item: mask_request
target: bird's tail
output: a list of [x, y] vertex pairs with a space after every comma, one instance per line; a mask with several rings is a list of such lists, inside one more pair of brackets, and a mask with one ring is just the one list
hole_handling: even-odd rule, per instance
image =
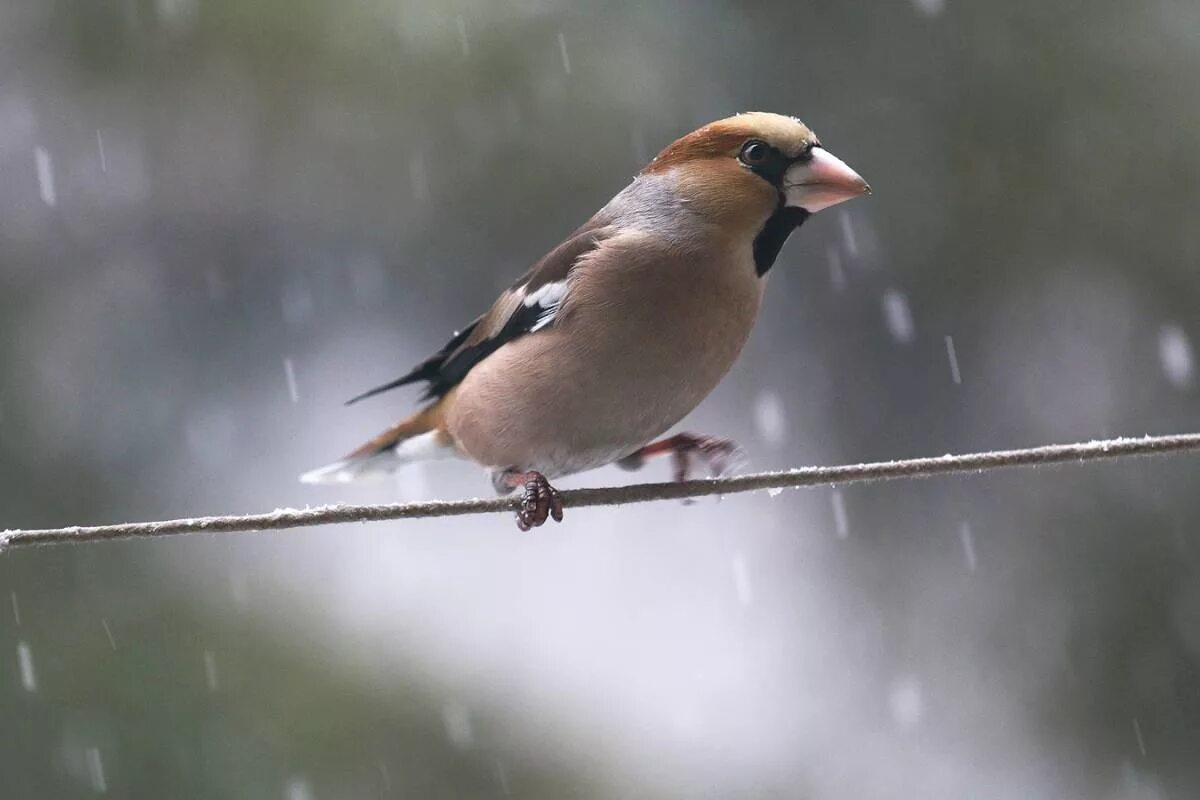
[[422, 461], [454, 457], [458, 455], [452, 438], [443, 426], [442, 399], [396, 424], [353, 451], [340, 460], [300, 475], [301, 482], [313, 484], [344, 483], [361, 479], [384, 477], [404, 464]]

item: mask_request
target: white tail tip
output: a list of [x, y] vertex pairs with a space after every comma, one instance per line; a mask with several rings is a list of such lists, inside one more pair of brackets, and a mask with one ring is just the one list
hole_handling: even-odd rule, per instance
[[375, 479], [384, 477], [394, 472], [398, 463], [392, 452], [388, 451], [371, 457], [344, 459], [305, 473], [298, 479], [304, 484], [340, 484], [367, 479]]
[[430, 431], [401, 441], [393, 447], [370, 455], [352, 456], [300, 475], [300, 481], [307, 484], [331, 484], [346, 483], [366, 478], [379, 478], [392, 473], [400, 466], [407, 463], [457, 457], [457, 450], [443, 442], [437, 431]]
[[361, 466], [356, 465], [352, 462], [343, 460], [312, 470], [301, 475], [298, 479], [304, 484], [324, 484], [347, 483], [355, 479], [361, 471]]

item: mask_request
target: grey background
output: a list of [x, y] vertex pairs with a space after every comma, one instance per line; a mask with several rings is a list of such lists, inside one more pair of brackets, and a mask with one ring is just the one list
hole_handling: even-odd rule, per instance
[[[347, 489], [299, 486], [294, 476], [340, 454], [411, 408], [413, 391], [342, 409], [340, 401], [411, 366], [622, 186], [659, 147], [702, 123], [746, 109], [798, 114], [873, 184], [875, 196], [814, 217], [782, 252], [756, 332], [734, 372], [685, 425], [741, 440], [755, 469], [1200, 429], [1194, 373], [1200, 190], [1200, 7], [1190, 0], [661, 3], [180, 0], [17, 2], [0, 12], [0, 528], [103, 522], [327, 503], [469, 496], [490, 491], [478, 469], [456, 463], [409, 469], [394, 483]], [[918, 482], [570, 513], [566, 524], [523, 536], [499, 516], [25, 551], [0, 555], [0, 780], [5, 798], [161, 797], [874, 798], [1186, 798], [1200, 793], [1200, 579], [1194, 458], [1173, 458]], [[629, 479], [611, 468], [563, 482], [581, 486]], [[944, 337], [954, 342], [962, 383], [954, 383]]]

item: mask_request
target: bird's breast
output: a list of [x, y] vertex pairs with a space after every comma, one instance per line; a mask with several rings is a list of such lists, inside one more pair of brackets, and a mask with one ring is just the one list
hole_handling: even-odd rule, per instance
[[568, 296], [553, 326], [506, 345], [467, 375], [449, 419], [450, 432], [469, 455], [488, 466], [537, 469], [550, 475], [581, 471], [621, 458], [667, 430], [698, 405], [727, 373], [750, 334], [760, 303], [762, 290], [749, 248], [728, 252], [678, 250], [662, 254], [627, 239], [575, 268]]

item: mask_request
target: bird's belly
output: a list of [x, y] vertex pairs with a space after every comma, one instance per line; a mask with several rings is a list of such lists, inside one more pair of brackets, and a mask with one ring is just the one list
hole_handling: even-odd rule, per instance
[[[475, 460], [490, 467], [536, 470], [553, 477], [598, 467], [628, 455], [673, 426], [701, 402], [729, 370], [748, 337], [758, 306], [758, 287], [754, 284], [741, 294], [724, 292], [715, 306], [703, 293], [686, 294], [694, 302], [682, 302], [676, 296], [663, 303], [631, 303], [619, 311], [587, 306], [559, 324], [508, 344], [467, 375], [460, 387], [447, 423], [460, 448]], [[601, 313], [616, 314], [615, 318], [599, 320]]]

